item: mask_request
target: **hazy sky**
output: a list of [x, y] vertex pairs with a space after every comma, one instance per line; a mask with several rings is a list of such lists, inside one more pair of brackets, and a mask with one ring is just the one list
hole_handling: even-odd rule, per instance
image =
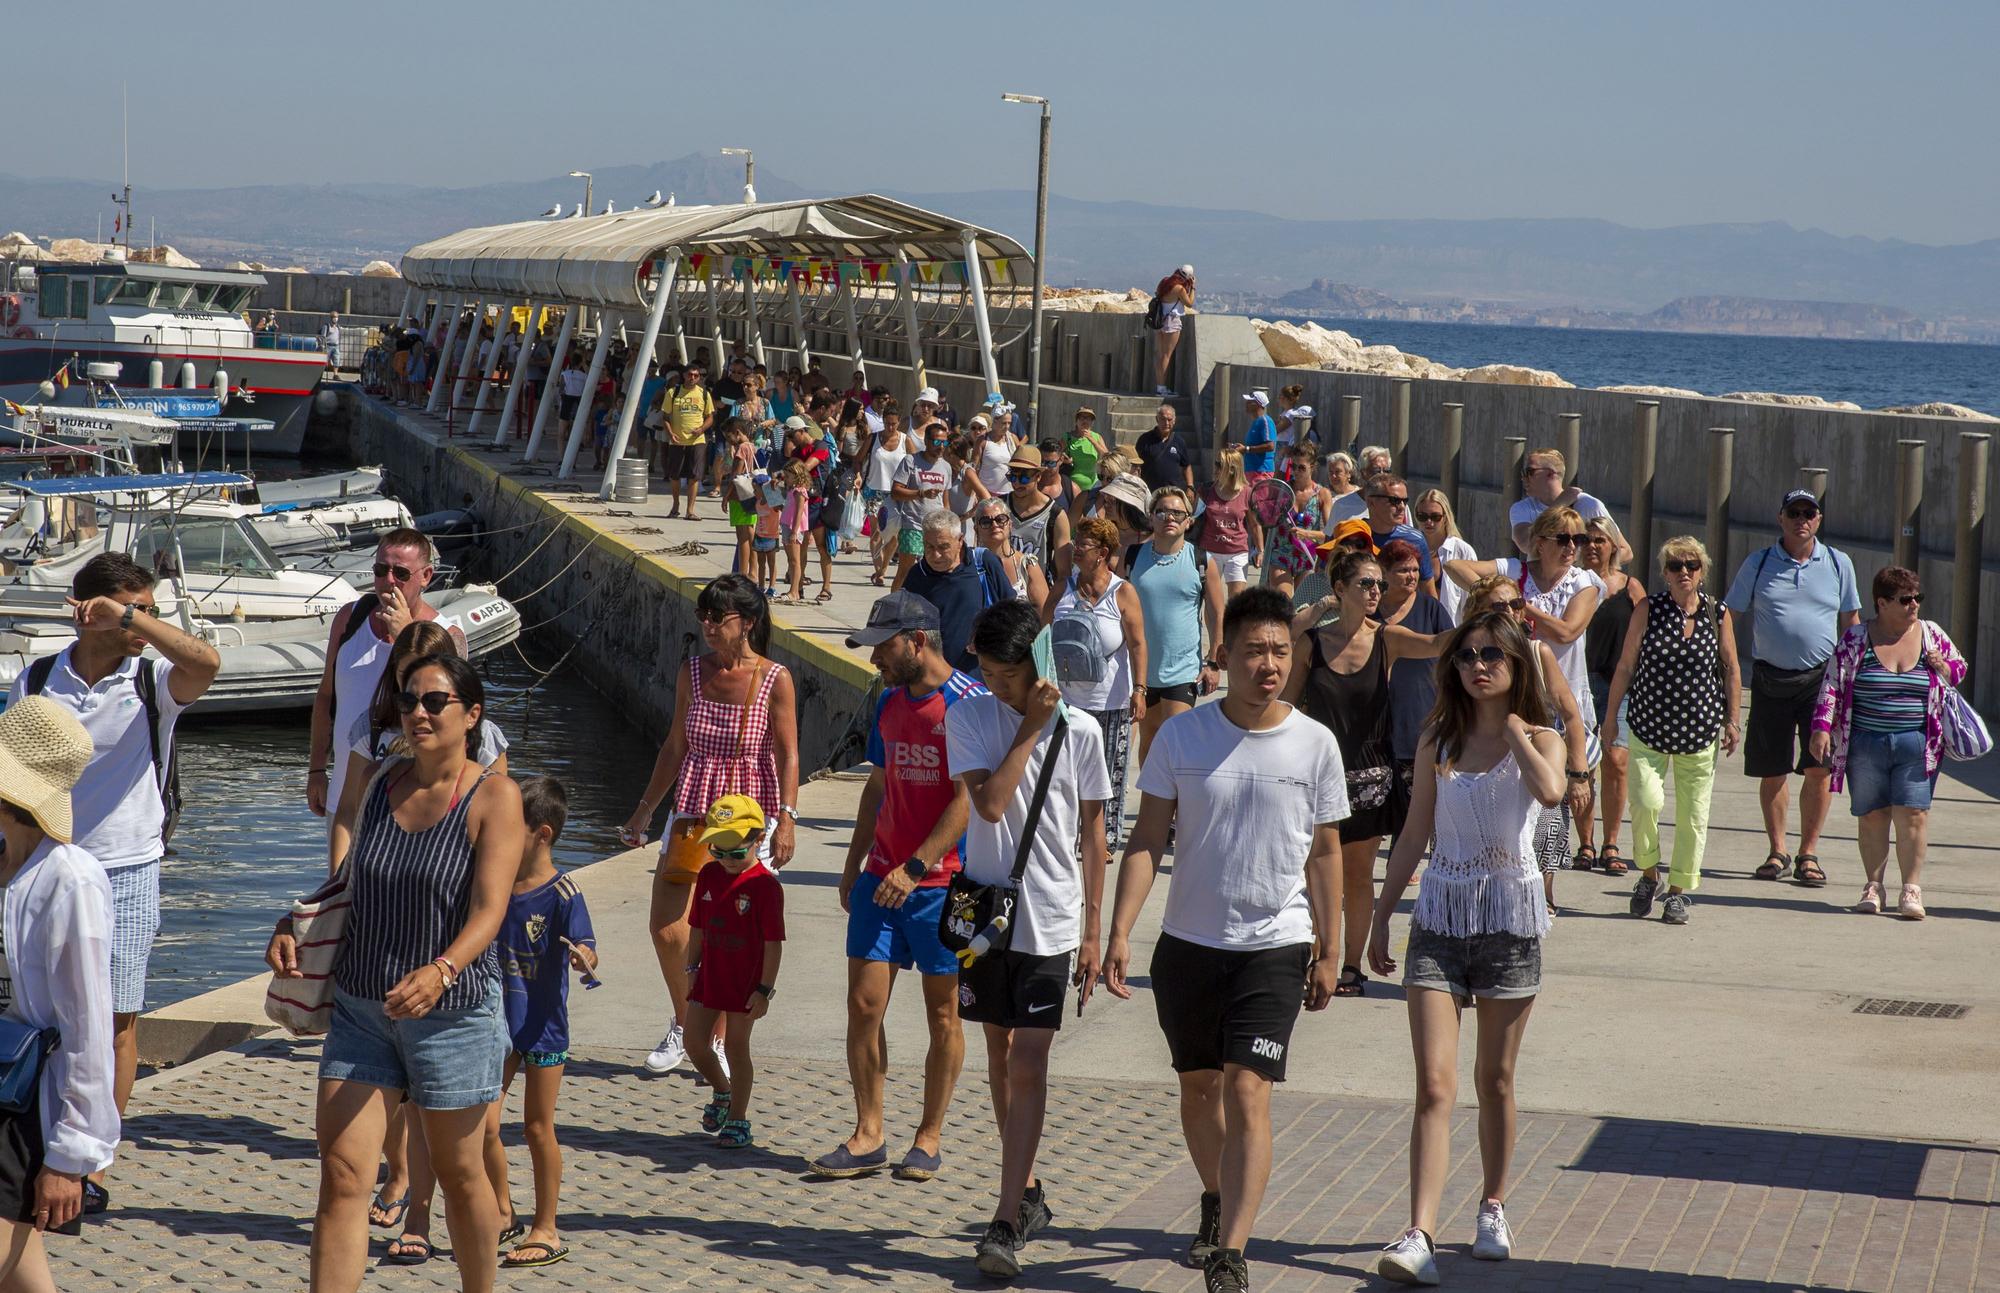
[[10, 100], [59, 108], [62, 128], [13, 131], [0, 167], [24, 176], [117, 176], [119, 78], [130, 78], [134, 186], [381, 180], [465, 184], [664, 159], [727, 145], [753, 146], [761, 166], [813, 188], [930, 192], [1033, 186], [1035, 113], [998, 101], [1003, 89], [1049, 95], [1056, 106], [1053, 186], [1060, 194], [1329, 217], [1597, 216], [1636, 225], [1775, 220], [1842, 233], [1948, 243], [2000, 236], [2000, 76], [2000, 6], [1993, 3], [1677, 3], [1345, 4], [1333, 0], [949, 3], [702, 4], [421, 0], [91, 5], [11, 9]]

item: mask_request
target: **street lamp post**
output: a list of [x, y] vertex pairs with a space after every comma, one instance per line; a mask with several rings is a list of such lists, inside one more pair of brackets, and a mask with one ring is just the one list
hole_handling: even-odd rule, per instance
[[1007, 93], [1002, 96], [1004, 102], [1036, 105], [1040, 106], [1040, 138], [1034, 247], [1031, 355], [1028, 403], [1029, 433], [1039, 437], [1038, 402], [1042, 367], [1046, 221], [1048, 205], [1049, 157], [1052, 115], [1049, 100], [1045, 97]]
[[755, 204], [756, 200], [754, 185], [754, 155], [752, 149], [724, 147], [720, 152], [727, 156], [742, 156], [745, 160], [744, 204]]
[[595, 213], [592, 203], [592, 173], [580, 170], [573, 170], [568, 174], [572, 177], [586, 179], [586, 195], [583, 207], [583, 213], [587, 216]]

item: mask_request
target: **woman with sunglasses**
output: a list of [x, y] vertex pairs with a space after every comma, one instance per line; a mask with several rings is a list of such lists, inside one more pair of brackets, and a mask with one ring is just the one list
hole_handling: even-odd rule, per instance
[[[1684, 926], [1689, 920], [1690, 893], [1698, 887], [1716, 765], [1720, 756], [1733, 753], [1739, 741], [1740, 676], [1731, 614], [1700, 587], [1709, 556], [1700, 541], [1688, 535], [1671, 538], [1659, 549], [1666, 587], [1637, 606], [1607, 698], [1605, 736], [1615, 738], [1620, 728], [1621, 706], [1628, 708], [1632, 810], [1636, 865], [1641, 869], [1630, 900], [1631, 915], [1642, 918], [1649, 914], [1664, 882], [1663, 923]], [[1663, 865], [1658, 826], [1669, 776], [1673, 780], [1676, 817], [1671, 869]]]
[[1227, 595], [1232, 597], [1248, 586], [1247, 576], [1251, 543], [1250, 528], [1255, 523], [1248, 510], [1248, 483], [1243, 469], [1241, 450], [1226, 445], [1217, 455], [1215, 476], [1211, 483], [1202, 487], [1198, 546], [1215, 559], [1221, 571]]
[[[406, 1094], [422, 1123], [464, 1289], [491, 1289], [497, 1265], [502, 1219], [482, 1162], [487, 1107], [500, 1096], [503, 1057], [509, 1048], [494, 944], [526, 842], [521, 797], [516, 784], [477, 765], [484, 685], [470, 664], [453, 654], [414, 660], [397, 699], [406, 754], [386, 762], [366, 787], [347, 865], [349, 916], [335, 969], [333, 1011], [320, 1062], [317, 1126], [322, 1171], [311, 1253], [311, 1286], [317, 1290], [356, 1290], [367, 1262], [369, 1193], [397, 1094]], [[280, 979], [298, 975], [297, 947], [286, 919], [272, 937], [266, 958]]]
[[1565, 794], [1565, 739], [1554, 732], [1535, 647], [1511, 614], [1478, 611], [1442, 641], [1437, 704], [1426, 725], [1406, 828], [1392, 851], [1380, 894], [1373, 904], [1367, 961], [1378, 976], [1395, 972], [1388, 926], [1428, 846], [1433, 847], [1411, 918], [1404, 981], [1417, 1079], [1410, 1147], [1410, 1227], [1378, 1257], [1377, 1273], [1400, 1283], [1437, 1284], [1433, 1239], [1451, 1158], [1450, 1133], [1457, 1088], [1460, 1013], [1470, 1002], [1477, 1016], [1475, 1075], [1482, 1185], [1472, 1256], [1485, 1261], [1508, 1258], [1513, 1241], [1504, 1210], [1516, 1124], [1514, 1073], [1528, 1018], [1541, 985], [1542, 942], [1551, 924], [1536, 883], [1538, 822]]
[[1833, 652], [1813, 719], [1810, 753], [1830, 768], [1830, 790], [1849, 789], [1866, 879], [1855, 911], [1873, 915], [1882, 911], [1891, 825], [1895, 830], [1901, 890], [1897, 914], [1908, 921], [1925, 919], [1920, 880], [1927, 847], [1928, 816], [1943, 750], [1944, 708], [1948, 692], [1966, 678], [1967, 664], [1941, 625], [1921, 617], [1923, 594], [1916, 573], [1892, 565], [1876, 573], [1872, 588], [1875, 616], [1848, 629]]
[[1041, 614], [1045, 624], [1060, 618], [1086, 620], [1096, 636], [1100, 653], [1108, 663], [1101, 681], [1063, 685], [1064, 701], [1090, 714], [1102, 728], [1105, 763], [1112, 791], [1104, 812], [1108, 854], [1115, 859], [1122, 855], [1125, 798], [1132, 722], [1143, 721], [1146, 713], [1147, 642], [1143, 612], [1136, 589], [1114, 569], [1113, 559], [1120, 551], [1118, 525], [1100, 515], [1083, 521], [1076, 529], [1070, 579], [1050, 592]]
[[1407, 806], [1393, 766], [1390, 675], [1400, 662], [1434, 657], [1437, 639], [1376, 620], [1386, 583], [1382, 565], [1372, 553], [1343, 548], [1334, 554], [1329, 571], [1333, 592], [1301, 610], [1293, 620], [1293, 639], [1306, 638], [1308, 667], [1293, 670], [1281, 697], [1333, 732], [1340, 750], [1351, 814], [1340, 822], [1344, 923], [1341, 973], [1333, 995], [1340, 997], [1364, 996], [1367, 978], [1360, 969], [1368, 938], [1375, 860], [1382, 837], [1399, 833]]
[[1580, 564], [1605, 583], [1607, 591], [1594, 614], [1585, 638], [1594, 720], [1607, 732], [1598, 769], [1602, 788], [1596, 802], [1602, 816], [1604, 841], [1601, 855], [1594, 846], [1593, 813], [1577, 819], [1579, 843], [1573, 866], [1587, 871], [1600, 862], [1606, 874], [1619, 876], [1630, 869], [1619, 853], [1617, 841], [1626, 807], [1629, 755], [1626, 726], [1622, 721], [1606, 730], [1608, 697], [1612, 677], [1623, 654], [1634, 609], [1645, 600], [1642, 582], [1623, 571], [1622, 549], [1608, 517], [1596, 515], [1585, 520], [1586, 541]]
[[1038, 608], [1047, 601], [1048, 579], [1035, 555], [1016, 546], [1013, 533], [1014, 525], [1008, 499], [1003, 496], [983, 499], [975, 508], [972, 523], [976, 546], [992, 552], [997, 559], [1016, 597]]
[[[1458, 560], [1477, 561], [1476, 551], [1459, 533], [1451, 503], [1442, 490], [1433, 488], [1419, 494], [1413, 506], [1412, 521], [1429, 548], [1434, 568], [1442, 570], [1446, 562]], [[1448, 578], [1439, 581], [1438, 598], [1455, 625], [1460, 619], [1466, 595], [1464, 587]]]
[[708, 858], [696, 840], [711, 805], [726, 794], [744, 794], [758, 801], [772, 827], [764, 838], [764, 858], [775, 872], [795, 856], [799, 769], [795, 687], [787, 668], [767, 657], [770, 623], [768, 604], [752, 579], [730, 572], [707, 583], [695, 601], [704, 652], [693, 654], [677, 672], [674, 714], [648, 784], [620, 832], [621, 840], [637, 848], [670, 788], [675, 794], [653, 880], [649, 921], [653, 944], [670, 996], [673, 1020], [658, 1046], [645, 1059], [646, 1070], [660, 1075], [679, 1067], [687, 1058], [682, 1023], [686, 1017], [689, 983], [686, 968], [688, 913], [694, 881]]
[[1150, 501], [1152, 536], [1129, 554], [1129, 579], [1139, 598], [1146, 642], [1145, 709], [1140, 725], [1139, 760], [1143, 768], [1154, 735], [1166, 720], [1191, 709], [1221, 681], [1222, 619], [1226, 598], [1221, 569], [1208, 555], [1186, 540], [1193, 514], [1193, 491], [1182, 485], [1168, 485], [1154, 491]]

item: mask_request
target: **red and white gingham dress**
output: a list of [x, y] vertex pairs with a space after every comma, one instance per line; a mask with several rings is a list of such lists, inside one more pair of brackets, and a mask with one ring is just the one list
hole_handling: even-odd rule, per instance
[[775, 662], [766, 663], [761, 681], [746, 706], [708, 700], [703, 695], [701, 656], [690, 660], [691, 697], [685, 728], [687, 748], [675, 801], [675, 814], [703, 817], [716, 800], [725, 794], [745, 794], [756, 800], [770, 819], [782, 804], [770, 728], [770, 695], [785, 667]]

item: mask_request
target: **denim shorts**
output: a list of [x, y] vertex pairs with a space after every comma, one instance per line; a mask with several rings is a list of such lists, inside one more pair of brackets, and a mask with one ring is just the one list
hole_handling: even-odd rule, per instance
[[502, 1009], [503, 991], [498, 983], [490, 983], [480, 1004], [456, 1011], [437, 1011], [418, 1019], [390, 1020], [382, 1004], [335, 990], [333, 1012], [318, 1071], [320, 1080], [350, 1081], [404, 1091], [419, 1108], [442, 1110], [466, 1108], [490, 1103], [501, 1096], [504, 1058], [511, 1047]]
[[1405, 958], [1404, 988], [1425, 988], [1448, 992], [1458, 999], [1521, 999], [1538, 995], [1541, 984], [1542, 956], [1541, 939], [1500, 932], [1459, 937], [1434, 932], [1412, 923]]
[[1925, 773], [1925, 732], [1918, 730], [1888, 734], [1854, 727], [1850, 736], [1846, 777], [1853, 816], [1859, 817], [1894, 806], [1927, 811], [1931, 806], [1936, 773]]
[[946, 896], [945, 886], [913, 889], [899, 908], [877, 906], [873, 899], [881, 878], [865, 872], [859, 876], [850, 895], [846, 950], [850, 959], [886, 962], [905, 969], [913, 968], [928, 976], [959, 974], [959, 962], [940, 940], [939, 927]]

